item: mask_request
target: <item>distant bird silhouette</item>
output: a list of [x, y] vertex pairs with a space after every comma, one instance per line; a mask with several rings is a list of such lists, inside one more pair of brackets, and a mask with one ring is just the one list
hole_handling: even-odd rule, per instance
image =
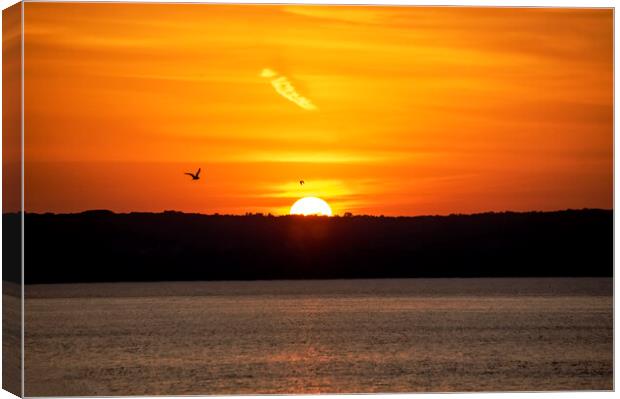
[[304, 180], [300, 180], [299, 183], [300, 185], [304, 185], [305, 183], [305, 181]]
[[201, 168], [199, 168], [195, 174], [194, 174], [187, 172], [186, 171], [185, 175], [188, 175], [192, 177], [192, 180], [198, 180], [201, 178], [199, 177], [201, 170]]

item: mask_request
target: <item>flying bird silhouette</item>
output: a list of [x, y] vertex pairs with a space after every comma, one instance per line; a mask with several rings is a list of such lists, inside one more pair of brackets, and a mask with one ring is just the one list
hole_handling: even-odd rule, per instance
[[300, 185], [304, 185], [305, 183], [305, 181], [304, 180], [300, 180], [299, 183]]
[[201, 169], [200, 167], [195, 174], [189, 173], [191, 172], [186, 172], [185, 175], [188, 175], [192, 177], [192, 180], [198, 180], [200, 179], [200, 175]]

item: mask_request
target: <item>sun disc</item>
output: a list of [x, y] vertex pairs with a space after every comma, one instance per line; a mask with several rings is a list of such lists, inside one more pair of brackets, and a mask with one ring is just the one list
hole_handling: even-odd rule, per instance
[[332, 211], [329, 205], [323, 200], [317, 197], [305, 197], [296, 201], [292, 206], [290, 210], [290, 215], [311, 215], [328, 216], [332, 216]]

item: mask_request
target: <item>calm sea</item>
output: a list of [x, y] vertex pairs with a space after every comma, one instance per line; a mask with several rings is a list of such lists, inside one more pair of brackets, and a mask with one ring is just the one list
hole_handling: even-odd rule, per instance
[[612, 278], [551, 278], [547, 279], [434, 279], [299, 281], [80, 284], [27, 286], [26, 291], [26, 342], [25, 373], [26, 395], [232, 394], [279, 393], [434, 392], [612, 389]]

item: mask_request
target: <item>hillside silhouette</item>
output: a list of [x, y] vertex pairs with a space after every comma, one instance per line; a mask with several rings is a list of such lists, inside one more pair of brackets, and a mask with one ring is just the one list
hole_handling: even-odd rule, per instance
[[[48, 283], [126, 281], [298, 279], [443, 277], [613, 276], [613, 210], [569, 210], [553, 212], [509, 212], [466, 215], [403, 217], [384, 217], [362, 216], [336, 217], [270, 216], [254, 215], [238, 216], [187, 214], [178, 212], [117, 214], [109, 211], [90, 211], [74, 214], [25, 214], [25, 283]], [[18, 224], [19, 214], [4, 214], [4, 223]]]

